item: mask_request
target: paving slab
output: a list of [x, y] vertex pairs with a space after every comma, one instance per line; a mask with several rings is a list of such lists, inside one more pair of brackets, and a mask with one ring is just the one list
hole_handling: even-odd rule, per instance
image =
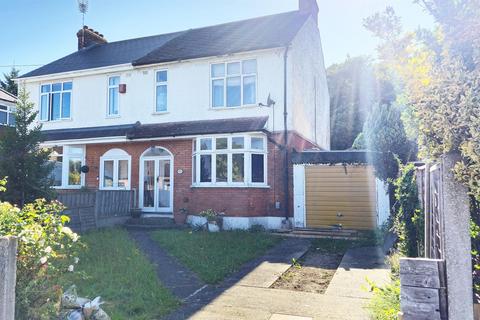
[[385, 258], [383, 251], [380, 247], [365, 247], [361, 248], [356, 248], [348, 250], [344, 256], [325, 293], [325, 295], [366, 299], [370, 299], [373, 293], [368, 290], [369, 286], [367, 279], [378, 285], [384, 285], [390, 281], [390, 270], [385, 263]]

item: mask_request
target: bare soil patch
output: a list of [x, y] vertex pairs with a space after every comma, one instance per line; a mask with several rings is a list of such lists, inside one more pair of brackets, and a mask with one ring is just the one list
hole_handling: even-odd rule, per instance
[[317, 293], [323, 294], [326, 290], [338, 267], [344, 254], [342, 253], [332, 253], [312, 248], [302, 259], [294, 263], [291, 268], [282, 275], [272, 286], [272, 288]]

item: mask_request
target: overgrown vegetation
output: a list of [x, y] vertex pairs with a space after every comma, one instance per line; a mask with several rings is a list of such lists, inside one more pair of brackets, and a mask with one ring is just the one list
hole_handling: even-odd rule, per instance
[[218, 283], [228, 275], [238, 270], [242, 264], [254, 258], [263, 254], [267, 249], [272, 247], [281, 240], [279, 237], [263, 233], [253, 233], [241, 231], [223, 232], [217, 233], [184, 231], [174, 230], [162, 230], [154, 233], [153, 238], [163, 247], [199, 276], [205, 282], [211, 284]]
[[402, 167], [399, 178], [395, 182], [395, 195], [396, 201], [395, 210], [394, 229], [399, 238], [397, 246], [400, 252], [404, 255], [410, 257], [418, 257], [423, 255], [424, 251], [424, 215], [421, 209], [416, 181], [415, 170], [414, 165], [410, 163]]
[[[71, 231], [65, 224], [69, 219], [61, 214], [63, 207], [57, 202], [48, 202], [41, 199], [26, 205], [21, 209], [6, 202], [0, 202], [0, 235], [18, 237], [17, 279], [16, 290], [15, 319], [23, 320], [52, 319], [56, 317], [59, 306], [59, 301], [62, 289], [58, 282], [59, 277], [74, 270], [80, 247], [78, 235]], [[4, 189], [6, 183], [4, 179], [0, 183], [0, 192]]]
[[[365, 22], [366, 27], [382, 41], [379, 50], [380, 62], [392, 77], [398, 79], [401, 99], [407, 103], [401, 118], [405, 121], [408, 135], [417, 139], [421, 159], [435, 159], [448, 152], [459, 152], [462, 158], [456, 165], [455, 172], [457, 179], [470, 188], [471, 196], [480, 201], [480, 120], [480, 44], [480, 3], [475, 0], [418, 0], [419, 5], [437, 21], [435, 30], [418, 30], [414, 32], [403, 32], [400, 18], [395, 14], [394, 10], [390, 8], [369, 18]], [[474, 270], [479, 269], [478, 261], [474, 259]]]
[[33, 124], [39, 111], [34, 111], [34, 104], [28, 101], [28, 95], [23, 88], [19, 94], [15, 115], [16, 126], [11, 128], [5, 128], [3, 137], [0, 140], [0, 171], [2, 175], [8, 177], [6, 192], [0, 194], [0, 200], [7, 201], [22, 207], [24, 204], [32, 202], [39, 198], [52, 198], [53, 192], [51, 188], [52, 182], [49, 176], [53, 166], [48, 162], [49, 154], [48, 150], [40, 148], [40, 143], [42, 142], [41, 125]]
[[64, 275], [61, 279], [63, 287], [67, 288], [72, 284], [76, 284], [78, 295], [90, 298], [101, 296], [105, 303], [102, 307], [113, 320], [147, 320], [160, 318], [177, 307], [179, 303], [176, 299], [162, 284], [157, 277], [155, 268], [139, 250], [125, 230], [120, 229], [111, 229], [95, 231], [82, 235], [82, 241], [85, 245], [85, 249], [79, 254], [80, 261], [76, 267], [77, 273]]
[[397, 253], [393, 253], [388, 259], [388, 263], [391, 269], [391, 282], [383, 286], [378, 286], [372, 282], [369, 283], [373, 292], [373, 298], [369, 301], [368, 308], [370, 310], [372, 318], [376, 320], [387, 320], [398, 319], [398, 314], [400, 311], [400, 290], [399, 267], [399, 262], [401, 255]]

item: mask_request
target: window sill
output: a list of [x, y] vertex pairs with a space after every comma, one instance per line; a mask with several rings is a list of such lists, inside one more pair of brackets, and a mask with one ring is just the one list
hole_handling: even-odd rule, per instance
[[55, 189], [62, 190], [78, 190], [82, 189], [83, 186], [54, 186], [51, 188]]
[[161, 111], [159, 112], [153, 112], [152, 115], [155, 116], [163, 115], [171, 113], [168, 111]]
[[268, 189], [271, 187], [268, 185], [259, 184], [257, 185], [253, 184], [247, 185], [243, 184], [235, 185], [228, 185], [204, 184], [193, 184], [192, 183], [191, 188], [224, 188], [222, 189], [229, 188], [238, 188], [253, 189], [257, 188], [258, 189]]
[[100, 191], [131, 191], [130, 188], [99, 188]]
[[66, 122], [70, 122], [74, 120], [71, 118], [63, 118], [65, 119], [51, 120], [39, 120], [40, 123], [55, 123]]
[[106, 119], [116, 119], [122, 117], [119, 115], [112, 115], [110, 116], [108, 115], [107, 114]]
[[250, 105], [246, 105], [231, 107], [214, 107], [210, 106], [209, 110], [220, 111], [227, 110], [244, 109], [259, 108], [261, 107], [257, 104], [248, 104]]

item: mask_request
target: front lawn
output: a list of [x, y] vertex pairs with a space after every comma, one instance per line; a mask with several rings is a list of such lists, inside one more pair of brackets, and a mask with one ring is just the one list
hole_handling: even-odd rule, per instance
[[[76, 285], [79, 296], [92, 298], [100, 295], [105, 302], [102, 308], [114, 319], [133, 319], [138, 320], [157, 319], [177, 307], [179, 303], [171, 293], [164, 288], [157, 278], [154, 267], [138, 249], [125, 231], [120, 229], [107, 230], [91, 232], [81, 236], [81, 240], [87, 247], [80, 256], [80, 260], [75, 272], [61, 280], [67, 286], [72, 283]], [[81, 273], [86, 274], [86, 278]]]
[[228, 275], [236, 271], [244, 263], [254, 258], [263, 254], [282, 239], [278, 237], [264, 233], [255, 233], [238, 231], [214, 233], [171, 230], [156, 231], [152, 236], [160, 245], [198, 275], [201, 279], [207, 283], [212, 284], [218, 283]]

